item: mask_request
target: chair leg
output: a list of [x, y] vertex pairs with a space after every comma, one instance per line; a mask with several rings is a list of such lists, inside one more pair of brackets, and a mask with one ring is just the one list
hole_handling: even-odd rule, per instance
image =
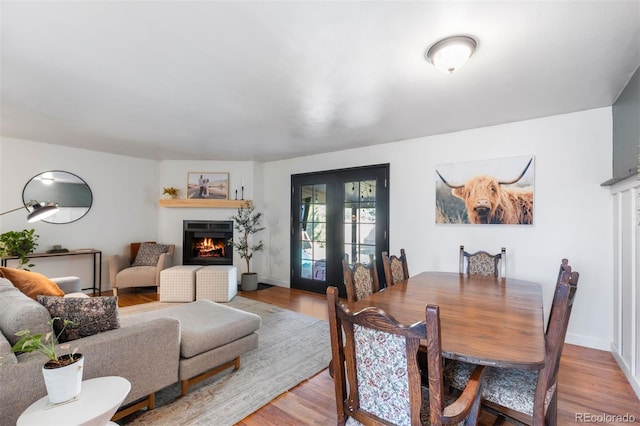
[[554, 426], [557, 424], [557, 388], [547, 408], [547, 411], [545, 417], [545, 425], [549, 425]]
[[504, 424], [506, 420], [506, 419], [504, 416], [500, 415], [498, 415], [495, 420], [493, 424], [493, 426], [500, 426]]

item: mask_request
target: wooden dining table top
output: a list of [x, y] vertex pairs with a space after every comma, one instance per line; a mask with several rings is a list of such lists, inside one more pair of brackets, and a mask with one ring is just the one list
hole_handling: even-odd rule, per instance
[[470, 277], [464, 274], [441, 272], [423, 272], [347, 306], [354, 312], [372, 306], [380, 308], [400, 322], [409, 325], [425, 320], [426, 304], [440, 305], [441, 328], [443, 356], [477, 364], [518, 369], [540, 369], [544, 366], [545, 348], [542, 290], [540, 284], [511, 278], [503, 279], [491, 277]]

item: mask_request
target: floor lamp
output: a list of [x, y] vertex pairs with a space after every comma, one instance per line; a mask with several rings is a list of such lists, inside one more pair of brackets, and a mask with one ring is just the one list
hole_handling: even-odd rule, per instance
[[[29, 203], [25, 204], [24, 208], [32, 207], [32, 210], [28, 213], [27, 218], [27, 222], [30, 223], [36, 222], [46, 218], [56, 213], [59, 209], [58, 204], [56, 203], [50, 203], [48, 204], [40, 203], [32, 199]], [[22, 206], [17, 208], [13, 209], [0, 213], [0, 216], [22, 209]]]

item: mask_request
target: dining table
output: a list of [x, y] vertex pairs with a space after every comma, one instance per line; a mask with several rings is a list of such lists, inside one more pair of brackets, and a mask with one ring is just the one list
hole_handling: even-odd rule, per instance
[[545, 361], [545, 340], [542, 289], [539, 283], [510, 278], [488, 277], [446, 272], [423, 272], [385, 288], [364, 299], [347, 305], [350, 310], [356, 312], [369, 307], [378, 307], [401, 323], [411, 325], [425, 320], [426, 305], [431, 304], [440, 306], [442, 349], [443, 357], [488, 366], [523, 369], [542, 369]]

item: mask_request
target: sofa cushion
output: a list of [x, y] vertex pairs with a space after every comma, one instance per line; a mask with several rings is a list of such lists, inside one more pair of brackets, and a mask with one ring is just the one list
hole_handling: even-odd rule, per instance
[[0, 366], [3, 365], [13, 364], [17, 363], [17, 359], [14, 353], [11, 352], [11, 348], [12, 346], [9, 342], [4, 335], [0, 334]]
[[7, 291], [19, 291], [8, 279], [1, 277], [0, 278], [0, 293]]
[[168, 251], [168, 246], [163, 244], [146, 243], [142, 243], [133, 263], [132, 266], [156, 266], [158, 262], [160, 255]]
[[[47, 323], [51, 318], [47, 309], [21, 292], [16, 290], [14, 291], [8, 290], [0, 292], [0, 329], [11, 345], [15, 344], [20, 338], [14, 334], [22, 330], [30, 330], [32, 334], [41, 333], [45, 333], [49, 331], [49, 327]], [[3, 281], [0, 285], [3, 289], [7, 283]]]
[[261, 317], [255, 314], [207, 300], [202, 300], [129, 316], [122, 321], [124, 326], [143, 321], [147, 321], [158, 318], [173, 318], [180, 321], [181, 331], [181, 358], [190, 358], [216, 348], [220, 347], [249, 335], [259, 329], [261, 325]]
[[120, 288], [144, 286], [156, 286], [156, 266], [139, 266], [135, 267], [126, 268], [117, 273], [117, 287]]
[[[48, 311], [52, 318], [59, 317], [54, 323], [54, 329], [60, 343], [70, 341], [89, 336], [120, 327], [119, 315], [117, 307], [117, 297], [113, 296], [103, 297], [90, 297], [90, 298], [38, 296], [38, 300]], [[69, 324], [63, 331], [64, 320], [74, 321], [75, 325]]]
[[38, 295], [63, 296], [64, 292], [52, 281], [44, 275], [34, 272], [5, 267], [0, 267], [0, 276], [9, 279], [15, 287], [28, 296], [35, 300]]

